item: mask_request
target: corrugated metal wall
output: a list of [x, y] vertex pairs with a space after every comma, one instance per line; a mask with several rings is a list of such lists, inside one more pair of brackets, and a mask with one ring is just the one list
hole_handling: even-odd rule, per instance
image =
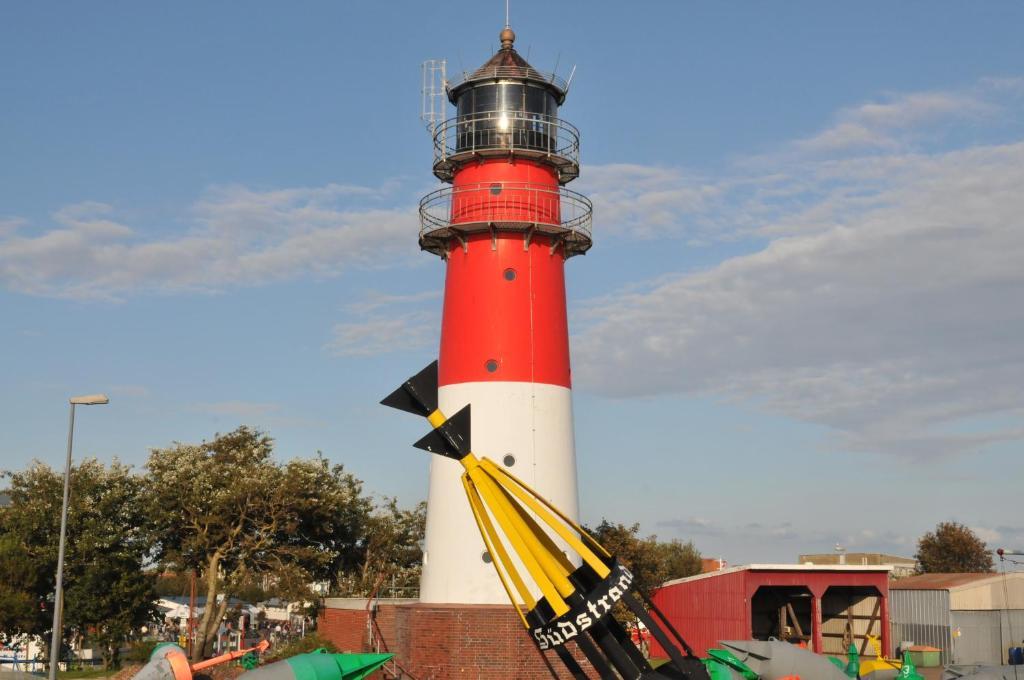
[[953, 611], [950, 616], [954, 635], [953, 640], [954, 649], [953, 662], [959, 664], [1000, 664], [1001, 649], [999, 611]]
[[[951, 593], [951, 609], [973, 611], [1005, 609], [1009, 607], [1019, 609], [1024, 607], [1024, 572], [1011, 572], [1004, 575], [993, 574], [993, 577], [982, 582], [965, 587], [955, 589]], [[1005, 604], [1008, 596], [1009, 605]]]
[[999, 664], [1006, 663], [1006, 649], [1011, 646], [1020, 646], [1024, 633], [1024, 610], [1002, 611], [951, 611], [951, 622], [953, 633], [953, 662], [960, 664], [978, 663], [985, 664]]
[[890, 594], [890, 610], [893, 647], [911, 641], [916, 644], [933, 646], [942, 650], [942, 664], [951, 663], [953, 646], [950, 625], [949, 592], [942, 590], [907, 590], [891, 589]]

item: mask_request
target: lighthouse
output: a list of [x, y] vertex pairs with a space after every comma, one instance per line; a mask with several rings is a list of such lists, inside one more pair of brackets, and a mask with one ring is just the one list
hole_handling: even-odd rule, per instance
[[[457, 114], [434, 128], [434, 174], [446, 184], [420, 201], [420, 247], [444, 260], [446, 272], [438, 370], [438, 399], [441, 412], [454, 413], [471, 403], [473, 449], [493, 459], [575, 520], [579, 516], [564, 268], [566, 260], [591, 248], [591, 202], [564, 186], [579, 175], [579, 132], [558, 116], [566, 96], [569, 84], [555, 75], [535, 70], [514, 48], [515, 34], [508, 25], [500, 34], [501, 48], [483, 66], [447, 83], [447, 95]], [[461, 466], [454, 460], [432, 455], [420, 602], [446, 604], [500, 604], [509, 602], [476, 526], [460, 481]]]

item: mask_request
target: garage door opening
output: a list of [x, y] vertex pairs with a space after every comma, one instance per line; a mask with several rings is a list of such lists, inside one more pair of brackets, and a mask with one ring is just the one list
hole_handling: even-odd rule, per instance
[[871, 638], [881, 639], [883, 626], [881, 616], [882, 597], [875, 587], [839, 586], [828, 587], [822, 599], [822, 641], [824, 654], [845, 655], [851, 644], [855, 645], [861, 657], [877, 657], [876, 647], [870, 643]]
[[751, 618], [753, 639], [762, 640], [774, 638], [795, 643], [804, 642], [810, 646], [812, 638], [812, 594], [808, 588], [800, 586], [760, 586], [751, 600]]

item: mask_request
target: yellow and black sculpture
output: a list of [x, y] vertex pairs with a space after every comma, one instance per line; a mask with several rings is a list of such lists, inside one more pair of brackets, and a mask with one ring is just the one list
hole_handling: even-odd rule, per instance
[[[500, 581], [529, 634], [541, 651], [552, 649], [576, 679], [589, 677], [566, 645], [573, 642], [602, 679], [653, 680], [659, 678], [696, 680], [709, 678], [703, 664], [660, 611], [635, 588], [633, 574], [575, 522], [510, 473], [487, 458], [475, 456], [471, 450], [471, 404], [448, 418], [438, 409], [437, 392], [438, 376], [436, 360], [383, 400], [382, 404], [426, 417], [434, 429], [414, 446], [459, 461], [464, 469], [461, 479], [473, 514]], [[655, 670], [610, 612], [619, 601], [646, 626], [670, 659]], [[564, 550], [565, 546], [579, 558], [579, 568]]]

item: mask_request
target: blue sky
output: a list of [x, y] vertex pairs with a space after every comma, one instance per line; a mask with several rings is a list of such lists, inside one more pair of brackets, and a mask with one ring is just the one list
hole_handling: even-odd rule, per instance
[[[583, 519], [640, 522], [645, 531], [686, 539], [733, 562], [783, 561], [833, 546], [912, 553], [915, 538], [944, 519], [964, 521], [996, 545], [1024, 543], [1019, 487], [1024, 475], [1024, 305], [1024, 234], [1024, 52], [1019, 39], [1024, 7], [1017, 2], [951, 3], [515, 2], [511, 11], [519, 50], [541, 70], [578, 68], [563, 116], [583, 131], [583, 176], [571, 187], [595, 199], [595, 248], [568, 264]], [[323, 452], [365, 480], [367, 489], [411, 504], [425, 496], [427, 457], [410, 447], [423, 425], [377, 406], [378, 399], [435, 355], [443, 273], [440, 261], [416, 249], [416, 201], [434, 186], [429, 138], [418, 119], [421, 60], [446, 57], [451, 73], [483, 63], [497, 45], [503, 3], [179, 2], [163, 6], [111, 3], [5, 3], [0, 10], [0, 467], [19, 469], [34, 458], [58, 465], [63, 457], [68, 395], [105, 390], [112, 404], [80, 412], [75, 453], [142, 464], [150, 447], [200, 440], [247, 422], [273, 434], [282, 457]]]

